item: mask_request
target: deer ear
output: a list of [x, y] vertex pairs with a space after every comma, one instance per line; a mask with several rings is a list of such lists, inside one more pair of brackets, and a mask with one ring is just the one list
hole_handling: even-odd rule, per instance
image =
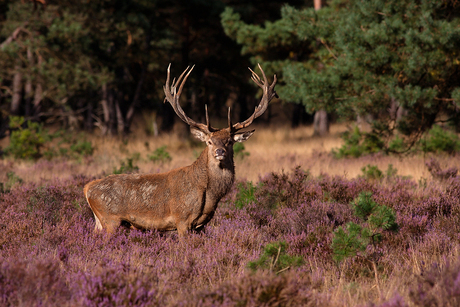
[[250, 138], [253, 134], [256, 131], [254, 130], [250, 130], [252, 131], [241, 132], [243, 133], [238, 133], [233, 136], [234, 141], [237, 142], [243, 142]]
[[192, 127], [191, 130], [192, 135], [199, 140], [203, 142], [206, 142], [208, 138], [208, 134], [194, 127]]

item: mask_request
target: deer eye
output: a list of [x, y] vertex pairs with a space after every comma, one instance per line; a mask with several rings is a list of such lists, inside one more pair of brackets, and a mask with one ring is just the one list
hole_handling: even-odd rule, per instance
[[209, 139], [207, 142], [207, 145], [212, 145], [212, 143]]

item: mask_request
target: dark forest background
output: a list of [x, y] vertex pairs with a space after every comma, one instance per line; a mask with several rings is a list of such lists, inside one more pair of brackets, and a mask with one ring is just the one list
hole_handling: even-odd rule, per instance
[[[294, 0], [288, 1], [253, 0], [249, 1], [230, 0], [208, 1], [203, 0], [71, 1], [6, 1], [0, 2], [0, 137], [8, 136], [10, 116], [22, 116], [31, 121], [67, 128], [92, 131], [98, 129], [108, 135], [130, 134], [134, 117], [146, 113], [158, 126], [156, 133], [171, 131], [176, 117], [171, 107], [163, 102], [167, 65], [172, 62], [172, 76], [178, 76], [188, 65], [196, 65], [188, 81], [182, 105], [187, 113], [196, 120], [203, 120], [205, 103], [213, 117], [226, 119], [226, 109], [231, 105], [235, 120], [248, 118], [258, 101], [258, 88], [252, 84], [247, 67], [255, 68], [260, 62], [270, 80], [275, 72], [279, 79], [277, 88], [285, 114], [285, 122], [294, 126], [310, 121], [314, 122], [316, 135], [328, 134], [329, 119], [366, 121], [372, 124], [372, 132], [380, 137], [393, 137], [397, 134], [410, 144], [436, 123], [458, 131], [460, 124], [459, 91], [460, 5], [457, 0], [427, 1]], [[270, 122], [273, 111], [264, 118]]]

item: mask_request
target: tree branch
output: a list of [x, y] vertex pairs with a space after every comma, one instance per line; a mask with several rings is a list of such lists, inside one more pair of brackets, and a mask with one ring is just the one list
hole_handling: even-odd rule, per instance
[[0, 50], [3, 50], [6, 46], [12, 42], [17, 39], [18, 36], [21, 31], [25, 31], [22, 27], [27, 25], [27, 22], [23, 24], [25, 25], [19, 27], [15, 29], [11, 35], [4, 41], [0, 44]]

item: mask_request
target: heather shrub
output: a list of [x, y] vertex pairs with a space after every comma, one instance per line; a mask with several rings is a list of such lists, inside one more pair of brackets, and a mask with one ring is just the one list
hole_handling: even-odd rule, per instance
[[428, 170], [433, 177], [434, 178], [438, 180], [443, 181], [457, 176], [458, 170], [456, 167], [452, 167], [447, 169], [441, 169], [441, 167], [439, 163], [436, 159], [432, 158], [427, 162], [424, 164], [427, 166]]
[[0, 258], [0, 305], [5, 306], [65, 306], [72, 293], [63, 277], [63, 271], [59, 265], [59, 263], [52, 259], [27, 261], [18, 259], [15, 262]]
[[[184, 241], [179, 241], [176, 232], [140, 231], [120, 227], [113, 235], [94, 230], [94, 218], [82, 192], [83, 186], [92, 179], [79, 176], [65, 180], [51, 180], [38, 183], [17, 183], [0, 195], [0, 305], [45, 306], [141, 306], [145, 305], [180, 306], [336, 306], [372, 304], [384, 306], [429, 305], [431, 301], [440, 306], [457, 304], [455, 281], [458, 274], [458, 252], [460, 245], [460, 181], [458, 176], [442, 181], [430, 181], [421, 189], [413, 179], [396, 176], [384, 183], [363, 178], [351, 179], [339, 176], [313, 177], [297, 167], [289, 172], [269, 174], [256, 183], [239, 182], [220, 204], [213, 218], [202, 231], [189, 233]], [[339, 265], [333, 260], [336, 253], [334, 242], [338, 237], [342, 247], [355, 248]], [[392, 231], [397, 220], [399, 227], [398, 234]], [[434, 262], [439, 264], [433, 272], [429, 269]], [[376, 296], [375, 284], [383, 295]], [[248, 268], [251, 262], [256, 271]], [[343, 237], [337, 234], [341, 228]]]
[[[215, 286], [210, 289], [204, 289], [192, 295], [188, 295], [181, 298], [175, 305], [182, 306], [204, 306], [246, 306], [250, 307], [257, 306], [305, 306], [312, 302], [312, 288], [311, 281], [307, 278], [297, 275], [293, 273], [276, 275], [270, 272], [260, 271], [235, 278], [219, 285]], [[317, 300], [318, 304], [325, 303], [318, 299]]]
[[248, 263], [248, 267], [252, 270], [255, 271], [260, 269], [265, 270], [273, 271], [277, 274], [281, 272], [285, 271], [293, 267], [296, 267], [302, 265], [303, 261], [301, 257], [297, 256], [291, 256], [286, 253], [287, 244], [284, 241], [268, 243], [264, 248], [263, 252], [259, 259]]
[[167, 150], [167, 146], [162, 146], [158, 148], [152, 153], [152, 154], [148, 156], [149, 160], [156, 163], [166, 163], [171, 161], [173, 159], [172, 158]]
[[372, 190], [372, 184], [367, 181], [362, 176], [356, 179], [348, 180], [342, 177], [338, 176], [330, 177], [326, 175], [320, 179], [319, 183], [323, 192], [325, 201], [328, 201], [347, 204], [355, 198], [358, 194], [364, 190]]
[[282, 173], [280, 174], [272, 173], [261, 180], [260, 189], [257, 189], [256, 196], [258, 204], [270, 209], [273, 209], [284, 206], [290, 207], [295, 206], [300, 203], [314, 199], [321, 193], [320, 188], [307, 179], [309, 175], [308, 171], [303, 171], [300, 167], [296, 167], [291, 174]]
[[420, 276], [418, 276], [416, 284], [412, 285], [410, 289], [409, 296], [412, 303], [417, 306], [460, 306], [460, 263], [458, 260], [453, 263], [448, 262], [445, 267], [441, 267], [437, 264], [433, 264], [428, 270], [424, 270]]
[[147, 306], [156, 305], [162, 299], [160, 294], [155, 290], [158, 280], [153, 276], [145, 275], [138, 271], [135, 267], [122, 263], [103, 263], [97, 267], [89, 274], [82, 274], [75, 284], [77, 297], [75, 299], [79, 305], [86, 306]]

